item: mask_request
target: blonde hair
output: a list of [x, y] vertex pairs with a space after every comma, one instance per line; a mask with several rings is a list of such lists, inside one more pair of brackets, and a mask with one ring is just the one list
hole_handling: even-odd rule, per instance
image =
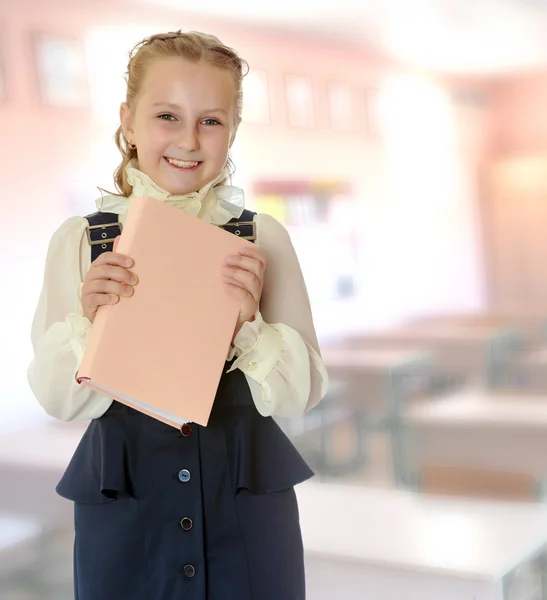
[[[236, 127], [241, 121], [243, 98], [242, 84], [243, 78], [248, 73], [248, 64], [238, 56], [234, 50], [226, 46], [216, 36], [195, 32], [183, 33], [180, 31], [154, 35], [138, 43], [131, 52], [126, 76], [127, 88], [126, 101], [129, 107], [133, 106], [142, 86], [142, 82], [148, 66], [156, 58], [179, 57], [194, 63], [205, 62], [211, 65], [230, 71], [233, 75], [236, 93]], [[137, 158], [137, 150], [131, 147], [125, 139], [121, 125], [115, 133], [115, 142], [122, 156], [122, 161], [114, 173], [114, 179], [116, 187], [122, 195], [128, 197], [132, 191], [132, 186], [127, 182], [126, 169], [127, 165]], [[231, 175], [234, 171], [234, 165], [229, 157], [228, 164]]]

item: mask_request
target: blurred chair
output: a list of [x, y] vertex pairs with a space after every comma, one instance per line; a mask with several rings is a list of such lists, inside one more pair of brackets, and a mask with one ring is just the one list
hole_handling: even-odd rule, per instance
[[[434, 370], [432, 357], [427, 352], [385, 350], [374, 351], [349, 350], [341, 348], [325, 348], [323, 352], [323, 358], [332, 380], [331, 387], [327, 396], [318, 406], [301, 420], [280, 422], [283, 428], [320, 476], [340, 477], [355, 473], [367, 464], [370, 436], [375, 433], [387, 433], [390, 447], [393, 479], [397, 485], [403, 485], [402, 479], [405, 469], [403, 464], [404, 458], [400, 444], [400, 427], [401, 409], [407, 402], [426, 393]], [[310, 436], [310, 432], [316, 430], [316, 437]]]
[[401, 441], [410, 466], [408, 478], [416, 488], [422, 491], [473, 496], [478, 495], [502, 499], [541, 500], [545, 498], [545, 483], [547, 479], [547, 403], [537, 396], [524, 394], [514, 395], [476, 388], [470, 388], [446, 398], [441, 402], [427, 401], [409, 408], [404, 414], [404, 433]]

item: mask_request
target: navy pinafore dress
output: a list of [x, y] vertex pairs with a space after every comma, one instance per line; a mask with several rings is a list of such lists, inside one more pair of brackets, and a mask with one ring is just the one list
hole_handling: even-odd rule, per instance
[[[75, 521], [74, 570], [75, 600], [305, 600], [305, 587], [303, 552], [298, 510], [294, 486], [312, 477], [313, 473], [289, 440], [271, 417], [262, 417], [256, 409], [244, 374], [237, 369], [228, 374], [228, 363], [219, 385], [208, 427], [186, 424], [178, 430], [115, 401], [103, 416], [91, 422], [56, 489], [60, 495], [74, 502]], [[102, 252], [112, 250], [111, 239], [104, 241], [106, 228], [113, 227], [119, 218], [113, 213], [96, 213], [88, 217], [93, 261]], [[225, 228], [239, 234], [253, 225], [240, 224], [233, 220]], [[241, 220], [253, 221], [254, 213], [245, 210]]]

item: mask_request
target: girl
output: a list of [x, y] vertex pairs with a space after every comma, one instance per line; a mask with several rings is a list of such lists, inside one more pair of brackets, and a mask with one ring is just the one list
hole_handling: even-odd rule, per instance
[[241, 119], [244, 61], [213, 36], [181, 32], [150, 36], [132, 51], [128, 67], [127, 97], [120, 110], [121, 125], [115, 137], [123, 159], [114, 176], [120, 194], [104, 197], [95, 216], [68, 219], [52, 237], [48, 253], [44, 283], [32, 330], [35, 357], [29, 369], [30, 386], [47, 413], [61, 420], [92, 420], [56, 491], [75, 503], [75, 596], [77, 600], [299, 600], [305, 598], [303, 552], [294, 486], [314, 475], [272, 419], [272, 415], [296, 418], [315, 406], [326, 394], [327, 376], [320, 356], [305, 285], [287, 231], [271, 217], [256, 214], [256, 250], [228, 258], [224, 271], [225, 283], [240, 299], [240, 315], [208, 427], [188, 423], [178, 430], [78, 385], [75, 379], [88, 332], [98, 307], [138, 293], [138, 267], [128, 258], [110, 250], [132, 195], [150, 195], [218, 226], [254, 218], [243, 206], [243, 191], [226, 184], [230, 163], [228, 155]]

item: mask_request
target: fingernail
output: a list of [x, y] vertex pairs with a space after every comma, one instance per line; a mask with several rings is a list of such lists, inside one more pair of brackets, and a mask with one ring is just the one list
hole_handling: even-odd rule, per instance
[[133, 265], [133, 260], [130, 258], [126, 258], [125, 261], [125, 266], [130, 267]]
[[110, 298], [110, 303], [112, 304], [116, 304], [118, 302], [119, 298], [117, 295], [111, 295]]
[[138, 277], [134, 274], [133, 274], [130, 279], [131, 286], [132, 285], [136, 285], [138, 282]]

